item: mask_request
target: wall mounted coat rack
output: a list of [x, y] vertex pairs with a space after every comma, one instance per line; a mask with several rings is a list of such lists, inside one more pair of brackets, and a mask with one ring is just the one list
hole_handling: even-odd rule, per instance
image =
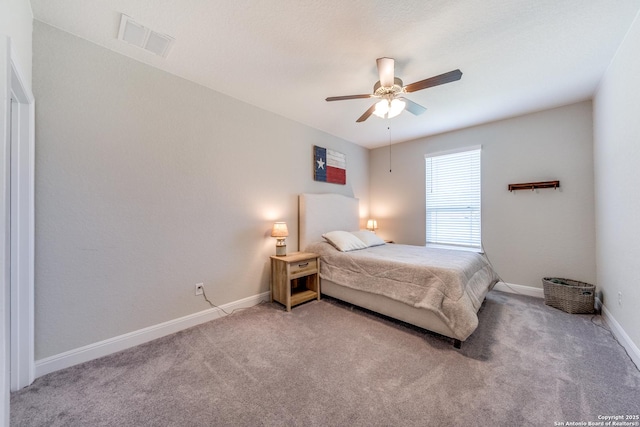
[[541, 188], [553, 188], [555, 189], [560, 187], [560, 181], [547, 181], [543, 182], [535, 182], [529, 183], [509, 184], [508, 189], [510, 192], [516, 190], [533, 190]]

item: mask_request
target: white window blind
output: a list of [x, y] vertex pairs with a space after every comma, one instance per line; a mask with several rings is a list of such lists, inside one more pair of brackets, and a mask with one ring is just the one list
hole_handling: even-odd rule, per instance
[[466, 151], [425, 156], [426, 166], [426, 244], [453, 245], [474, 248], [481, 248], [481, 188], [480, 147]]

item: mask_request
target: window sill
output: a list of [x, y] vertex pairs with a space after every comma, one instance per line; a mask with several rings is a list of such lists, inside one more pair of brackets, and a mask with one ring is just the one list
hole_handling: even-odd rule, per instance
[[473, 247], [459, 246], [454, 245], [432, 244], [427, 244], [424, 246], [431, 248], [447, 249], [452, 250], [456, 250], [474, 252], [481, 254], [485, 254], [482, 248]]

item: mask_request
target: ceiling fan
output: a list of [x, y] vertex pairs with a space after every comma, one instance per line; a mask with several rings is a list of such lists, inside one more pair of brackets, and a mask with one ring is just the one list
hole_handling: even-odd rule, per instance
[[381, 100], [374, 104], [355, 122], [362, 122], [369, 118], [372, 114], [382, 118], [392, 118], [398, 115], [405, 109], [415, 115], [419, 115], [425, 112], [426, 108], [400, 95], [459, 80], [463, 74], [459, 69], [403, 86], [402, 80], [394, 76], [394, 59], [385, 57], [377, 59], [377, 65], [379, 77], [379, 81], [374, 84], [373, 94], [354, 95], [330, 97], [326, 98], [327, 102], [353, 99], [374, 98]]

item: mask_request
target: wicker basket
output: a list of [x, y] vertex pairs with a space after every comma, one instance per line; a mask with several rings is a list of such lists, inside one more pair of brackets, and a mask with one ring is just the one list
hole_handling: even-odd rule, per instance
[[564, 311], [571, 314], [579, 314], [594, 313], [595, 293], [595, 286], [587, 283], [561, 278], [543, 278], [544, 300], [545, 304]]

